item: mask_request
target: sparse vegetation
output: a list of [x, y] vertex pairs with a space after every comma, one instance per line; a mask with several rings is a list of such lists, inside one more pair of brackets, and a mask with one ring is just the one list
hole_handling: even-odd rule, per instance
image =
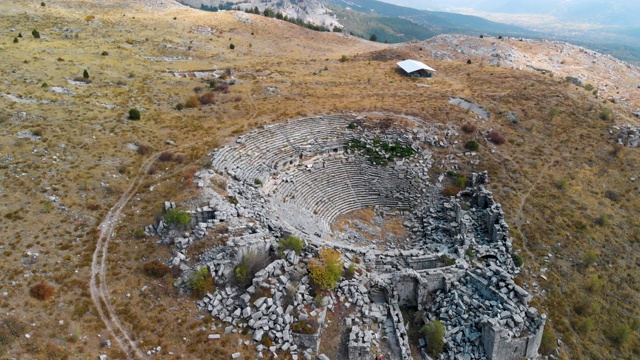
[[611, 110], [607, 109], [604, 109], [600, 112], [599, 117], [601, 119], [607, 121], [611, 121], [613, 118], [613, 114]]
[[517, 267], [521, 267], [523, 264], [523, 260], [521, 256], [515, 253], [512, 254], [512, 259]]
[[592, 91], [594, 90], [594, 86], [592, 84], [588, 83], [584, 86], [584, 89], [587, 91]]

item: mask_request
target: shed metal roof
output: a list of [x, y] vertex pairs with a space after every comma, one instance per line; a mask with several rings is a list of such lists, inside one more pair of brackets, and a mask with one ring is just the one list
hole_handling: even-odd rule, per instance
[[425, 70], [431, 72], [435, 72], [436, 70], [428, 66], [421, 62], [414, 60], [408, 59], [410, 60], [405, 60], [397, 63], [397, 65], [401, 67], [402, 69], [408, 73], [411, 73], [420, 70]]

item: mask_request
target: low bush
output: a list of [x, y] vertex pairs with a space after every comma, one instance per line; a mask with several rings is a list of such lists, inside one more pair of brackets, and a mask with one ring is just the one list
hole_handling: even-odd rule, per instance
[[631, 329], [628, 325], [624, 324], [618, 326], [613, 329], [611, 329], [607, 335], [610, 341], [612, 341], [615, 345], [620, 346], [624, 345], [629, 342], [631, 335]]
[[202, 267], [197, 270], [193, 271], [188, 277], [187, 282], [187, 287], [192, 291], [194, 295], [198, 297], [202, 297], [206, 292], [211, 292], [215, 291], [215, 286], [212, 278], [207, 267]]
[[433, 320], [423, 326], [421, 330], [425, 337], [427, 344], [426, 348], [427, 352], [431, 357], [436, 358], [443, 352], [444, 348], [444, 341], [445, 329], [443, 324], [439, 321]]
[[134, 238], [139, 239], [144, 238], [145, 236], [145, 230], [142, 228], [138, 228], [134, 230], [133, 233]]
[[32, 32], [32, 36], [37, 39], [41, 38], [40, 37], [40, 33], [35, 29], [33, 29]]
[[181, 226], [185, 226], [189, 224], [191, 220], [191, 216], [188, 212], [180, 211], [173, 209], [168, 209], [164, 215], [164, 218], [167, 224], [176, 224]]
[[478, 142], [474, 140], [471, 140], [466, 143], [464, 147], [468, 150], [473, 151], [475, 151], [474, 152], [479, 150], [480, 146]]
[[107, 56], [110, 54], [106, 51], [102, 51], [101, 56]]
[[233, 50], [235, 49], [235, 45], [234, 44], [230, 44], [229, 47], [232, 51]]
[[523, 260], [521, 256], [517, 254], [513, 253], [515, 254], [512, 254], [512, 258], [514, 262], [514, 263], [517, 267], [521, 267], [523, 264]]
[[441, 191], [442, 195], [447, 196], [455, 196], [462, 190], [460, 187], [454, 186], [450, 186], [445, 188]]
[[171, 268], [158, 260], [153, 260], [142, 265], [142, 272], [146, 275], [150, 277], [157, 278], [161, 278], [171, 272]]
[[594, 86], [592, 84], [588, 83], [584, 86], [584, 88], [585, 90], [590, 91], [594, 90]]
[[244, 256], [238, 265], [234, 268], [235, 279], [238, 285], [242, 287], [246, 287], [250, 285], [252, 280], [257, 272], [263, 269], [268, 263], [269, 258], [267, 254], [261, 253], [250, 252]]
[[185, 101], [184, 107], [187, 108], [199, 108], [200, 106], [200, 102], [198, 98], [195, 95], [190, 97]]
[[294, 236], [288, 236], [288, 237], [280, 239], [278, 243], [280, 247], [279, 253], [280, 251], [281, 256], [283, 255], [285, 250], [291, 250], [295, 251], [295, 253], [299, 255], [304, 247], [304, 241]]
[[55, 289], [51, 285], [46, 282], [40, 282], [30, 288], [30, 295], [35, 298], [39, 300], [43, 300], [45, 301], [51, 299], [55, 293]]
[[455, 181], [455, 186], [459, 188], [463, 189], [466, 187], [467, 183], [467, 177], [463, 175], [459, 176], [458, 176]]
[[140, 144], [137, 149], [136, 152], [140, 155], [146, 155], [150, 153], [152, 149], [151, 148], [150, 146], [144, 144]]
[[355, 264], [351, 263], [345, 270], [344, 273], [344, 277], [348, 280], [352, 279], [354, 276], [356, 271]]
[[477, 131], [478, 127], [476, 125], [468, 123], [466, 123], [461, 126], [461, 130], [466, 133], [472, 133], [476, 131]]
[[608, 109], [604, 109], [600, 112], [599, 117], [601, 120], [610, 121], [613, 119], [613, 113]]
[[215, 101], [215, 93], [213, 92], [207, 92], [199, 97], [198, 99], [201, 105], [206, 105], [213, 104]]
[[488, 137], [490, 141], [497, 145], [501, 145], [505, 143], [506, 143], [506, 139], [502, 134], [495, 130], [494, 130], [489, 133]]
[[139, 109], [131, 108], [128, 113], [128, 119], [131, 120], [140, 120], [141, 116]]
[[174, 155], [172, 152], [168, 151], [164, 151], [159, 155], [158, 160], [162, 161], [163, 162], [173, 161], [174, 159]]

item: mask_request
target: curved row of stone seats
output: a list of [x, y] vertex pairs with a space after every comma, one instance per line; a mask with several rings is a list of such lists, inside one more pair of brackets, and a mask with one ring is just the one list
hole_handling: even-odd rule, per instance
[[285, 123], [270, 125], [248, 133], [238, 138], [238, 145], [221, 149], [213, 154], [212, 165], [216, 170], [230, 173], [242, 180], [252, 182], [258, 179], [265, 182], [272, 171], [294, 163], [300, 156], [341, 151], [348, 136], [347, 127], [351, 120], [347, 117], [326, 116], [322, 117], [301, 119]]
[[337, 216], [347, 212], [365, 207], [378, 205], [402, 208], [409, 208], [411, 204], [410, 196], [403, 196], [399, 194], [410, 194], [414, 189], [407, 177], [401, 178], [388, 168], [371, 165], [364, 159], [353, 158], [346, 161], [344, 157], [325, 157], [321, 161], [317, 161], [311, 169], [302, 168], [288, 171], [285, 176], [290, 181], [278, 183], [273, 194], [275, 201], [310, 210], [320, 218], [329, 223], [333, 222]]

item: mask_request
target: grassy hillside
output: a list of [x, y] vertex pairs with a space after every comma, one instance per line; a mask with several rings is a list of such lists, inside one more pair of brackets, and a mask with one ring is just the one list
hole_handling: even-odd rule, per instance
[[[469, 121], [479, 128], [470, 135], [459, 131], [457, 146], [431, 149], [436, 157], [456, 159], [460, 173], [489, 170], [491, 190], [502, 205], [525, 266], [521, 281], [535, 296], [535, 306], [550, 316], [544, 351], [551, 351], [560, 338], [560, 358], [630, 359], [640, 356], [640, 261], [638, 169], [639, 149], [615, 147], [609, 132], [612, 126], [632, 122], [613, 105], [559, 78], [538, 73], [432, 59], [416, 45], [404, 45], [400, 54], [390, 46], [332, 33], [314, 32], [283, 21], [234, 11], [211, 13], [176, 6], [171, 2], [51, 0], [43, 7], [38, 3], [11, 0], [0, 2], [0, 26], [5, 30], [0, 46], [4, 66], [0, 68], [5, 86], [0, 91], [0, 279], [0, 357], [27, 359], [95, 359], [102, 353], [115, 360], [128, 357], [101, 319], [102, 302], [93, 302], [89, 287], [100, 224], [104, 219], [117, 222], [105, 261], [107, 274], [102, 284], [114, 309], [112, 316], [143, 351], [160, 346], [159, 359], [230, 358], [231, 353], [241, 350], [243, 358], [255, 358], [255, 351], [236, 343], [251, 340], [250, 334], [223, 333], [213, 344], [208, 335], [225, 327], [195, 310], [194, 299], [174, 290], [172, 274], [156, 279], [144, 274], [141, 265], [154, 259], [165, 261], [173, 256], [170, 249], [139, 233], [159, 216], [163, 200], [175, 201], [182, 210], [199, 206], [196, 172], [207, 167], [207, 153], [252, 128], [297, 117], [342, 113], [386, 112], [416, 116], [426, 126], [458, 129]], [[424, 59], [439, 72], [431, 79], [411, 79], [396, 72], [396, 60], [407, 56]], [[483, 121], [448, 102], [451, 95], [471, 100], [492, 112], [491, 121]], [[135, 181], [141, 181], [117, 219], [105, 218]], [[217, 71], [217, 91], [210, 90], [212, 78], [179, 77], [197, 70]], [[463, 144], [472, 139], [481, 144], [477, 157], [463, 157]], [[493, 128], [503, 134], [508, 142], [497, 147], [484, 136]], [[30, 289], [41, 282], [51, 285], [54, 294], [39, 296]], [[131, 108], [140, 110], [140, 120], [128, 119]], [[435, 165], [432, 178], [451, 169]], [[517, 113], [518, 123], [507, 119], [508, 112]], [[41, 38], [30, 35], [36, 28]]]

